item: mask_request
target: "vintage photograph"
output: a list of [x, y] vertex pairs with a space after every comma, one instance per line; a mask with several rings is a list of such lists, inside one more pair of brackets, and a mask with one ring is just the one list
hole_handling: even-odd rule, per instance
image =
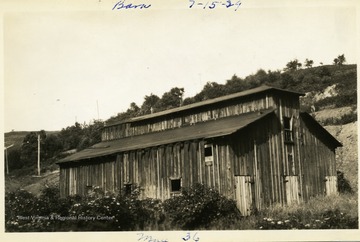
[[[113, 232], [117, 235], [129, 232], [130, 241], [238, 241], [238, 237], [208, 234], [215, 231], [241, 234], [245, 231], [259, 233], [292, 231], [300, 236], [289, 240], [301, 240], [305, 231], [320, 234], [322, 240], [329, 240], [334, 229], [336, 240], [345, 240], [359, 235], [358, 204], [357, 69], [359, 18], [355, 1], [271, 1], [227, 0], [215, 1], [105, 0], [81, 1], [70, 2], [56, 1], [34, 1], [34, 5], [18, 1], [3, 3], [3, 61], [4, 193], [4, 236], [31, 232], [73, 234], [68, 232]], [[171, 239], [168, 235], [168, 231], [176, 231], [176, 237]], [[269, 240], [263, 236], [246, 240]]]

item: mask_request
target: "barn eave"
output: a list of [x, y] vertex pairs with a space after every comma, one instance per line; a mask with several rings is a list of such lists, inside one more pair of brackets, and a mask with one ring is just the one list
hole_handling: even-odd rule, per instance
[[191, 140], [217, 138], [215, 137], [227, 136], [243, 129], [254, 122], [274, 113], [275, 109], [271, 108], [266, 110], [247, 113], [235, 116], [228, 117], [210, 121], [197, 123], [189, 126], [162, 131], [150, 133], [142, 135], [133, 136], [115, 140], [101, 142], [67, 157], [56, 163], [60, 165], [65, 163], [83, 161], [83, 160], [115, 154], [121, 152], [126, 152], [131, 150], [144, 149], [163, 145]]

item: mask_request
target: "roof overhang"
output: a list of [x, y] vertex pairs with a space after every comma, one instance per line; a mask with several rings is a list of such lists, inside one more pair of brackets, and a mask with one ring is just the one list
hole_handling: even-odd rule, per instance
[[314, 132], [315, 133], [322, 137], [324, 141], [325, 142], [331, 145], [334, 149], [338, 147], [342, 147], [343, 145], [333, 136], [320, 124], [308, 113], [306, 112], [302, 112], [301, 111], [300, 116], [305, 123], [306, 123], [309, 129], [311, 126]]
[[293, 95], [298, 96], [305, 96], [304, 93], [288, 90], [278, 88], [264, 85], [258, 87], [240, 92], [235, 93], [207, 100], [202, 101], [187, 105], [158, 112], [137, 117], [134, 117], [130, 119], [123, 121], [106, 124], [105, 128], [123, 123], [129, 123], [156, 118], [163, 116], [170, 115], [180, 112], [186, 111], [188, 110], [215, 104], [238, 98], [242, 98], [266, 92], [277, 92], [283, 94]]
[[96, 144], [93, 146], [69, 156], [59, 161], [58, 164], [70, 162], [76, 162], [82, 160], [105, 156], [128, 151], [142, 149], [180, 142], [201, 139], [206, 139], [230, 135], [265, 117], [272, 113], [274, 113], [275, 109], [270, 109], [233, 116], [210, 121], [197, 123], [189, 126], [168, 130], [129, 137], [110, 141], [106, 141]]

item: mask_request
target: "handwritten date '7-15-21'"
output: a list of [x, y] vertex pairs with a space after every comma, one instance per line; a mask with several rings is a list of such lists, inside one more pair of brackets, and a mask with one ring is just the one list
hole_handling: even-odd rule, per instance
[[241, 4], [241, 2], [240, 0], [236, 2], [233, 3], [232, 0], [216, 1], [203, 1], [189, 0], [190, 6], [189, 4], [189, 8], [193, 8], [194, 6], [198, 6], [203, 8], [204, 9], [213, 9], [217, 7], [223, 7], [230, 8], [234, 8], [235, 11], [237, 11]]

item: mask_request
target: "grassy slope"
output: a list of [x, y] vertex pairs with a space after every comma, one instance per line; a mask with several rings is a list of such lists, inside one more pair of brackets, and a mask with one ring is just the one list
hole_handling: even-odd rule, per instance
[[337, 148], [336, 152], [337, 170], [344, 172], [345, 178], [349, 180], [352, 188], [357, 192], [358, 186], [358, 153], [357, 144], [358, 140], [357, 135], [357, 122], [347, 124], [343, 125], [325, 126], [326, 129], [343, 144], [343, 147]]
[[[36, 169], [32, 167], [27, 167], [20, 170], [10, 171], [10, 176], [5, 176], [5, 191], [14, 191], [18, 189], [24, 189], [31, 192], [35, 194], [39, 194], [42, 189], [47, 185], [54, 185], [58, 184], [59, 179], [59, 175], [58, 170], [51, 172], [44, 173], [41, 178], [33, 177], [36, 173]], [[4, 134], [5, 140], [5, 144], [8, 145], [14, 144], [15, 145], [9, 149], [20, 149], [23, 141], [26, 135], [32, 131], [13, 131]], [[51, 134], [55, 134], [60, 131], [46, 131], [47, 135]], [[46, 163], [43, 168], [47, 170], [53, 170], [53, 168], [47, 167]]]
[[23, 140], [24, 139], [26, 135], [30, 133], [29, 131], [12, 131], [14, 132], [9, 132], [4, 134], [5, 142], [6, 146], [13, 144], [14, 146], [12, 147], [16, 148], [20, 148], [22, 144]]
[[[6, 145], [9, 145], [14, 144], [14, 148], [20, 148], [24, 139], [26, 135], [32, 132], [37, 132], [35, 131], [12, 131], [4, 134], [5, 142]], [[59, 131], [45, 131], [47, 135], [59, 133]]]
[[345, 87], [347, 87], [356, 85], [356, 81], [357, 65], [345, 65], [339, 66], [329, 65], [325, 65], [306, 69], [301, 69], [289, 74], [295, 79], [295, 83], [291, 85], [293, 89], [302, 92], [321, 91], [325, 89], [325, 88], [334, 84], [348, 84], [342, 87], [344, 92], [349, 92], [354, 91]]

